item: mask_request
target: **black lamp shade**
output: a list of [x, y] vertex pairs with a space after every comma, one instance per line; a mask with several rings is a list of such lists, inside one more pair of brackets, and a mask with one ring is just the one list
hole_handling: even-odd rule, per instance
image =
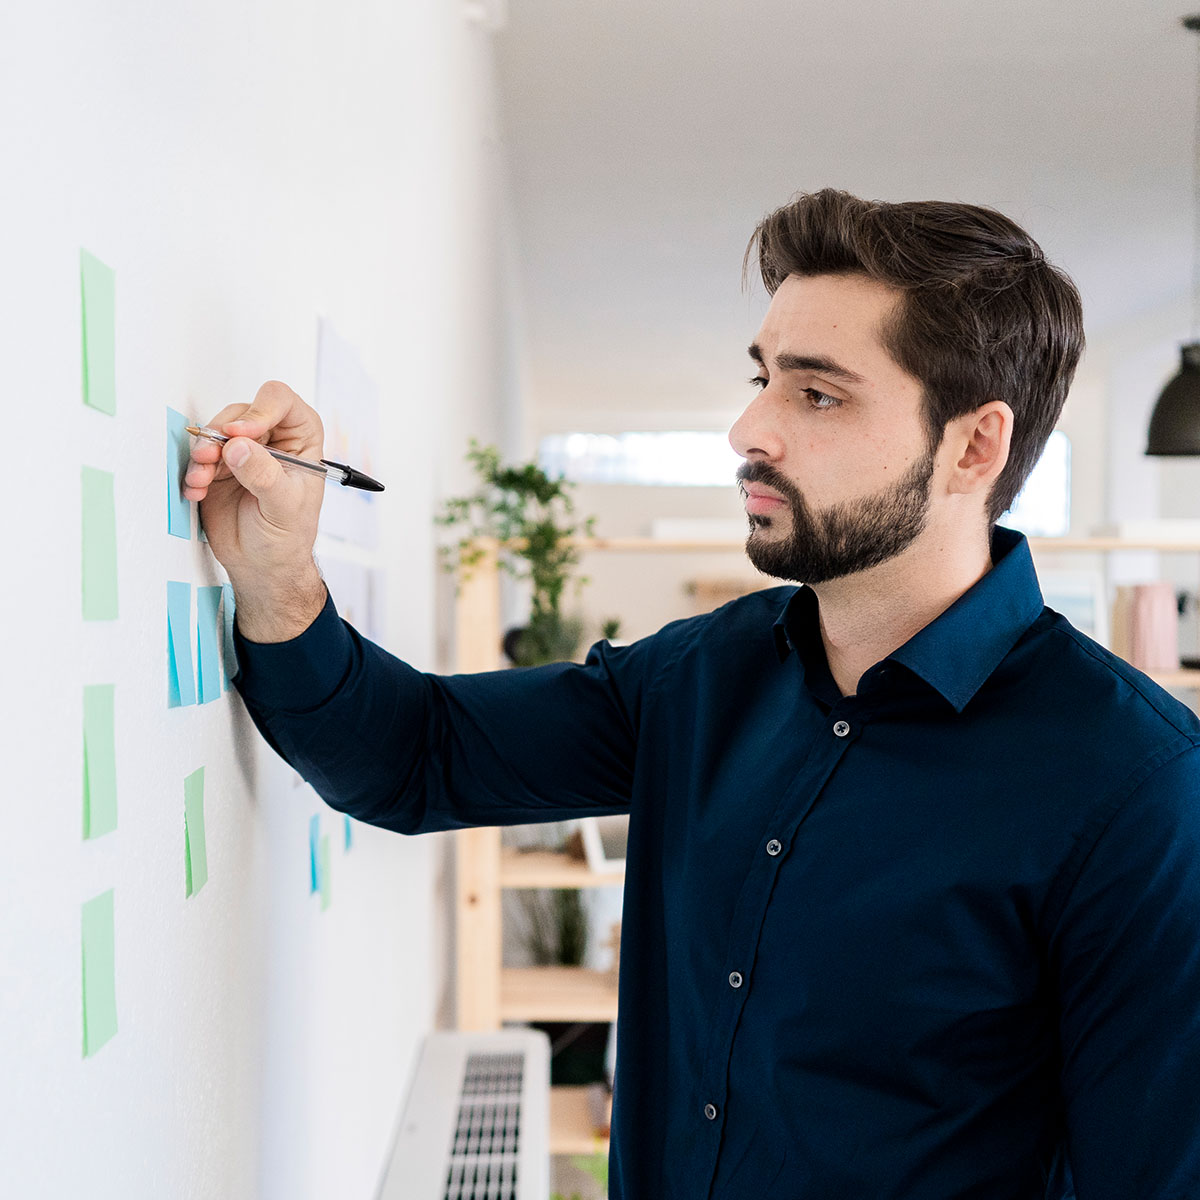
[[1181, 346], [1181, 364], [1179, 372], [1166, 384], [1155, 405], [1149, 425], [1147, 455], [1176, 456], [1200, 456], [1200, 341]]

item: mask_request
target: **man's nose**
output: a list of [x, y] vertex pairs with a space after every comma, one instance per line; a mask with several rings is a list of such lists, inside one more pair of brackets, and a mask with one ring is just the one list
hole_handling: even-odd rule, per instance
[[778, 460], [783, 454], [783, 441], [779, 429], [774, 398], [769, 385], [754, 397], [730, 429], [728, 440], [733, 450], [740, 456], [748, 459], [754, 457]]

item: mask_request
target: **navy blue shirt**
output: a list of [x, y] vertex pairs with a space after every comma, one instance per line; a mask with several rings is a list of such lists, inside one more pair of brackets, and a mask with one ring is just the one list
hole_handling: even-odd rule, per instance
[[1019, 1200], [1072, 1195], [1082, 1200], [1178, 1200], [1200, 1196], [1200, 723], [1190, 709], [1044, 606], [1025, 537], [996, 526], [989, 572], [935, 620], [862, 676], [855, 695], [842, 697], [823, 654], [816, 593], [806, 587], [767, 588], [621, 648], [598, 642], [583, 662], [448, 677], [419, 672], [362, 638], [329, 605], [295, 641], [270, 646], [238, 642], [240, 689], [259, 729], [335, 809], [403, 834], [628, 812], [631, 819], [625, 884], [610, 1190], [615, 1200]]

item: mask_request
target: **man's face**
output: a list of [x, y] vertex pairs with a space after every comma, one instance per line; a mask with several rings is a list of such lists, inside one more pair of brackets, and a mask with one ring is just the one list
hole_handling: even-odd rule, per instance
[[745, 548], [754, 567], [771, 577], [810, 584], [824, 583], [883, 563], [903, 552], [925, 529], [936, 457], [929, 449], [921, 418], [921, 384], [896, 364], [880, 341], [879, 331], [900, 294], [860, 275], [791, 276], [778, 287], [751, 351], [759, 392], [729, 432], [730, 445], [746, 460], [737, 473], [751, 527]]

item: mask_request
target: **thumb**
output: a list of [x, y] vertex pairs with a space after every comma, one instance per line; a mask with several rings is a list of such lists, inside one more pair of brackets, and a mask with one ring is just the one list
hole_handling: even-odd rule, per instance
[[263, 446], [247, 437], [233, 437], [223, 448], [222, 458], [239, 484], [256, 497], [264, 517], [276, 524], [286, 525], [288, 513], [296, 508], [295, 497], [291, 495], [291, 483], [280, 463], [270, 455]]

